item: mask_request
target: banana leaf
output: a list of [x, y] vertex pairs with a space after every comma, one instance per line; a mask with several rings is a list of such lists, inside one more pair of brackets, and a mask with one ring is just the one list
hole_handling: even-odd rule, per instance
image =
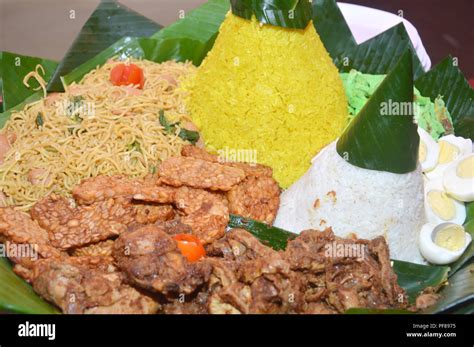
[[399, 173], [405, 173], [414, 171], [418, 163], [419, 136], [417, 132], [417, 127], [413, 120], [413, 107], [408, 108], [398, 113], [392, 112], [390, 105], [398, 106], [400, 111], [403, 105], [413, 106], [413, 87], [412, 60], [411, 54], [407, 50], [370, 98], [354, 120], [350, 123], [337, 142], [337, 151], [340, 156], [355, 166], [371, 170]]
[[353, 50], [357, 45], [356, 41], [338, 6], [335, 1], [319, 0], [313, 0], [313, 19], [315, 27], [327, 50], [337, 66], [339, 66], [343, 63], [338, 60], [345, 52]]
[[186, 14], [185, 17], [166, 27], [151, 36], [154, 39], [176, 39], [185, 38], [195, 40], [204, 43], [208, 43], [209, 41], [213, 41], [225, 17], [230, 8], [230, 4], [229, 0], [209, 0], [209, 1]]
[[288, 241], [297, 237], [298, 235], [282, 229], [275, 227], [268, 226], [267, 224], [263, 223], [247, 218], [235, 215], [230, 215], [229, 228], [239, 228], [244, 229], [251, 233], [257, 238], [264, 244], [276, 250], [284, 250], [286, 247]]
[[452, 57], [449, 56], [428, 72], [415, 81], [415, 85], [422, 95], [428, 97], [433, 101], [440, 95], [443, 96], [446, 106], [452, 117], [456, 135], [474, 140], [474, 91], [471, 87]]
[[325, 46], [333, 59], [334, 62], [341, 72], [347, 72], [354, 69], [364, 73], [375, 74], [385, 74], [393, 69], [403, 53], [409, 48], [413, 59], [413, 69], [415, 78], [423, 73], [423, 69], [409, 36], [403, 24], [401, 23], [376, 36], [358, 45], [339, 8], [334, 0], [315, 0], [313, 3], [313, 18], [314, 24]]
[[160, 25], [132, 10], [127, 7], [112, 0], [101, 1], [101, 2], [92, 14], [83, 27], [54, 73], [53, 77], [48, 85], [48, 91], [52, 91], [59, 92], [64, 91], [60, 78], [70, 72], [75, 68], [86, 62], [114, 43], [126, 36], [148, 36], [154, 33], [162, 27]]
[[7, 111], [0, 113], [0, 129], [3, 128], [3, 127], [10, 117], [13, 112], [22, 110], [26, 105], [35, 102], [39, 100], [43, 97], [42, 93], [35, 93], [25, 99], [23, 102], [16, 106], [11, 108]]
[[466, 217], [465, 224], [466, 224], [472, 220], [474, 219], [474, 202], [468, 202], [470, 203], [466, 203]]
[[449, 269], [449, 267], [445, 266], [423, 265], [406, 262], [403, 261], [393, 260], [393, 270], [397, 275], [399, 284], [407, 293], [410, 303], [414, 302], [418, 294], [428, 287], [437, 287], [446, 281]]
[[448, 284], [439, 292], [441, 296], [440, 300], [432, 307], [426, 313], [437, 313], [448, 312], [452, 310], [468, 310], [472, 311], [474, 302], [474, 263], [472, 263], [457, 272], [453, 276], [449, 278]]
[[42, 299], [35, 293], [30, 285], [14, 273], [10, 264], [5, 258], [0, 258], [0, 312], [5, 311], [17, 313], [36, 314], [49, 314], [60, 313], [57, 309]]
[[[471, 243], [463, 254], [457, 261], [450, 265], [451, 269], [449, 275], [450, 276], [454, 275], [457, 271], [463, 267], [463, 266], [474, 258], [474, 242], [471, 242]], [[470, 220], [469, 222], [464, 225], [465, 231], [469, 233], [474, 241], [474, 220]]]
[[311, 2], [308, 0], [231, 0], [232, 13], [237, 16], [250, 20], [254, 15], [260, 23], [294, 29], [305, 29], [312, 18], [312, 11]]
[[[45, 74], [42, 76], [45, 81], [48, 82], [57, 65], [57, 63], [53, 61], [36, 57], [27, 56], [8, 52], [0, 52], [0, 72], [2, 103], [2, 107], [1, 112], [7, 111], [21, 103], [27, 98], [34, 94], [42, 94], [42, 91], [35, 91], [34, 89], [39, 87], [39, 83], [33, 78], [28, 81], [30, 88], [26, 87], [23, 83], [23, 79], [29, 72], [34, 71], [37, 65], [41, 65], [44, 69]], [[40, 71], [41, 76], [42, 71]]]

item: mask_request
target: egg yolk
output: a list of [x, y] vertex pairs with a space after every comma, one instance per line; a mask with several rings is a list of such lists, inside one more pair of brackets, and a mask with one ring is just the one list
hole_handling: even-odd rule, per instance
[[426, 159], [427, 155], [427, 147], [425, 143], [424, 142], [420, 142], [419, 151], [419, 161], [423, 163]]
[[438, 159], [439, 164], [443, 164], [448, 163], [456, 159], [459, 153], [459, 149], [457, 147], [450, 143], [445, 141], [439, 141], [440, 152], [439, 155], [439, 161]]
[[474, 176], [474, 156], [470, 156], [459, 163], [457, 167], [457, 175], [461, 178], [473, 178]]
[[451, 251], [457, 251], [463, 248], [465, 244], [465, 239], [464, 230], [461, 226], [457, 225], [450, 225], [440, 230], [436, 233], [434, 241], [436, 245], [447, 249]]
[[443, 191], [434, 190], [427, 193], [427, 200], [430, 206], [434, 213], [442, 219], [446, 221], [453, 219], [455, 216], [456, 211], [454, 201]]

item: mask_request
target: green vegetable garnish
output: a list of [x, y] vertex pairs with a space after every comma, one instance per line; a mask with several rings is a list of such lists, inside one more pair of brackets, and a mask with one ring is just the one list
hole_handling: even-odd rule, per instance
[[75, 96], [71, 98], [70, 97], [69, 104], [66, 111], [67, 113], [71, 118], [74, 122], [79, 123], [83, 120], [81, 116], [80, 117], [80, 112], [83, 106], [83, 102], [84, 98], [81, 96]]
[[44, 124], [43, 116], [41, 112], [38, 112], [36, 119], [36, 124], [38, 128], [43, 126]]
[[135, 140], [135, 141], [127, 146], [127, 150], [130, 151], [134, 151], [141, 152], [141, 146], [139, 142]]
[[[164, 127], [165, 132], [169, 134], [173, 134], [176, 132], [176, 128], [181, 124], [179, 122], [175, 123], [170, 123], [166, 118], [163, 110], [160, 110], [159, 115], [159, 120], [160, 124]], [[200, 136], [198, 132], [189, 130], [182, 128], [181, 128], [178, 135], [180, 138], [193, 144], [194, 145], [199, 140]]]
[[166, 119], [164, 112], [164, 110], [160, 110], [159, 113], [159, 121], [162, 126], [163, 126], [166, 133], [172, 133], [173, 129], [173, 125]]
[[182, 139], [191, 143], [194, 145], [198, 141], [200, 137], [199, 133], [195, 131], [191, 131], [186, 129], [181, 129], [178, 136]]

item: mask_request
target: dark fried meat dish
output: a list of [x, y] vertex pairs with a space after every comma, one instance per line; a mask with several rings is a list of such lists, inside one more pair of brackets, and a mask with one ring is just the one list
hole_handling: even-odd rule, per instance
[[[396, 276], [392, 270], [388, 253], [388, 247], [384, 239], [380, 237], [371, 241], [343, 239], [335, 237], [330, 228], [322, 232], [311, 230], [302, 232], [295, 240], [290, 241], [285, 252], [286, 258], [290, 264], [291, 268], [302, 276], [308, 284], [304, 294], [306, 303], [321, 302], [342, 313], [350, 308], [362, 307], [367, 308], [405, 308], [407, 304], [407, 298], [402, 288], [398, 285]], [[360, 254], [354, 252], [354, 256], [342, 256], [331, 251], [344, 246], [348, 249], [358, 250]]]
[[260, 257], [267, 257], [272, 255], [276, 251], [264, 245], [250, 233], [243, 229], [232, 229], [222, 238], [209, 245], [206, 250], [208, 255], [215, 257], [221, 257], [227, 260], [234, 260], [238, 261], [249, 260], [254, 260]]
[[114, 246], [113, 255], [119, 267], [127, 276], [131, 282], [145, 289], [151, 290], [167, 296], [176, 296], [180, 294], [189, 294], [193, 292], [208, 280], [211, 269], [209, 265], [203, 262], [189, 263], [177, 247], [177, 243], [164, 230], [157, 226], [149, 225], [134, 231], [122, 234], [116, 241]]
[[103, 257], [70, 257], [62, 260], [50, 259], [40, 260], [35, 264], [33, 286], [36, 292], [49, 301], [55, 303], [64, 313], [71, 314], [85, 313], [90, 314], [153, 314], [159, 309], [159, 303], [152, 298], [125, 283], [123, 274], [117, 271], [110, 259]]

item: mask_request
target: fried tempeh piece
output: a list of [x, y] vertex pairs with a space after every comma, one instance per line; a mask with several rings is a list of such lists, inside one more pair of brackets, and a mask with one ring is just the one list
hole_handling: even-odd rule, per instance
[[177, 187], [185, 186], [197, 188], [213, 190], [228, 191], [235, 185], [242, 181], [245, 177], [245, 172], [239, 168], [235, 168], [190, 157], [172, 157], [161, 163], [158, 172], [162, 182], [169, 185]]
[[218, 156], [209, 153], [202, 149], [189, 145], [183, 147], [181, 152], [183, 156], [191, 157], [215, 163], [219, 163], [226, 166], [240, 169], [244, 171], [246, 176], [244, 180], [233, 186], [227, 194], [229, 205], [230, 213], [264, 222], [271, 225], [275, 219], [279, 206], [280, 189], [277, 182], [272, 177], [272, 168], [263, 165], [238, 162], [221, 162]]
[[83, 180], [80, 184], [74, 187], [72, 193], [74, 198], [78, 204], [90, 204], [95, 202], [107, 200], [120, 197], [126, 198], [130, 198], [139, 191], [143, 184], [141, 181], [128, 179], [121, 176], [99, 176]]
[[129, 199], [121, 197], [100, 201], [87, 205], [72, 206], [68, 199], [53, 194], [36, 203], [31, 209], [30, 214], [49, 234], [49, 238], [54, 246], [63, 249], [77, 247], [105, 240], [126, 231], [128, 227], [134, 224], [145, 224], [168, 220], [174, 218], [174, 209], [169, 205], [155, 205], [133, 204]]
[[124, 283], [125, 277], [112, 265], [112, 259], [103, 257], [69, 257], [60, 261], [53, 259], [44, 259], [35, 264], [33, 286], [34, 290], [47, 300], [57, 305], [64, 313], [71, 314], [83, 313], [90, 314], [153, 314], [158, 310], [159, 304], [149, 296]]
[[128, 200], [119, 198], [98, 202], [91, 205], [84, 205], [74, 209], [66, 198], [52, 194], [36, 203], [30, 211], [32, 218], [38, 221], [39, 225], [48, 231], [50, 241], [53, 246], [62, 249], [67, 249], [101, 241], [121, 233], [127, 230], [127, 226], [134, 222], [133, 208]]
[[182, 148], [181, 152], [182, 156], [186, 157], [190, 157], [224, 165], [236, 168], [242, 169], [245, 173], [247, 177], [251, 176], [256, 177], [263, 176], [272, 177], [273, 173], [272, 169], [267, 166], [255, 163], [238, 162], [226, 161], [220, 158], [216, 155], [212, 154], [201, 148], [191, 145], [187, 145]]
[[227, 194], [230, 213], [264, 222], [271, 225], [276, 217], [280, 202], [280, 189], [277, 183], [272, 177], [264, 176], [260, 176], [256, 177], [250, 176], [242, 182], [231, 189]]
[[111, 257], [114, 243], [114, 240], [110, 239], [92, 244], [76, 248], [72, 250], [72, 255], [76, 257], [83, 257], [87, 256], [92, 257], [96, 257], [100, 256], [105, 257]]
[[32, 220], [30, 216], [24, 212], [18, 211], [11, 207], [0, 208], [0, 235], [4, 236], [7, 246], [11, 243], [18, 245], [24, 245], [28, 247], [28, 255], [12, 257], [11, 259], [15, 264], [14, 271], [19, 275], [29, 281], [31, 280], [31, 270], [37, 258], [60, 258], [66, 255], [51, 245], [47, 231], [41, 228], [37, 222]]

